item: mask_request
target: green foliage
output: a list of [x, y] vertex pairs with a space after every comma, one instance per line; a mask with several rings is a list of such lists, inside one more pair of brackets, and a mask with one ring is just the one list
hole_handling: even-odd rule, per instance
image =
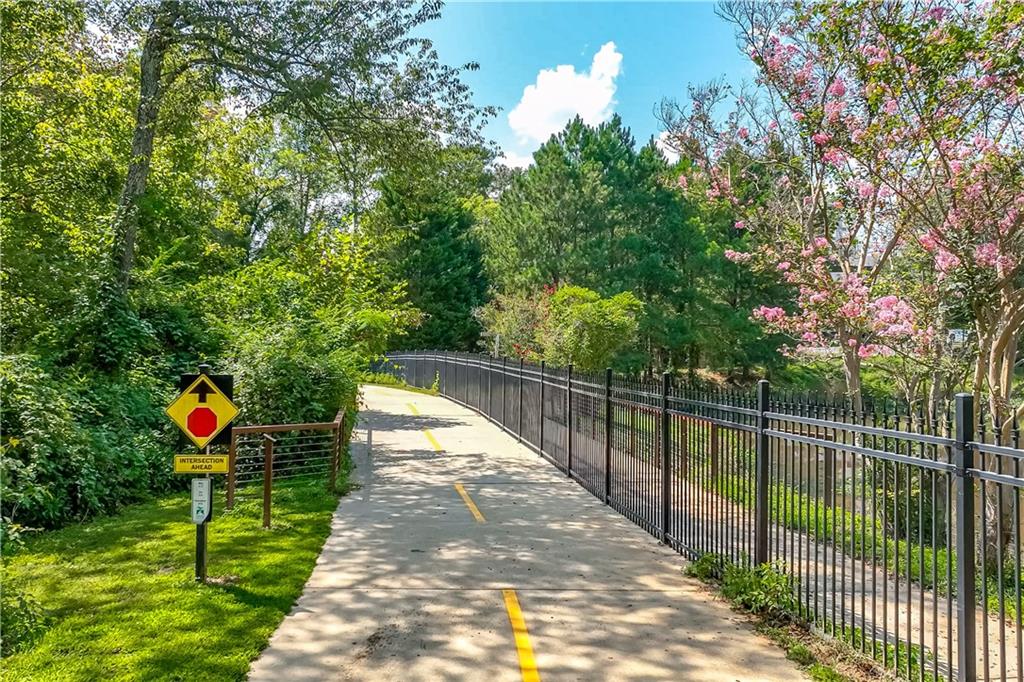
[[0, 386], [5, 400], [0, 408], [0, 427], [5, 435], [0, 445], [0, 481], [4, 490], [2, 507], [5, 524], [29, 527], [51, 527], [71, 520], [114, 510], [122, 504], [140, 499], [152, 491], [166, 489], [171, 480], [166, 466], [172, 440], [160, 437], [167, 427], [159, 407], [170, 394], [142, 372], [131, 372], [113, 381], [100, 375], [65, 376], [61, 382], [29, 356], [7, 356], [0, 361]]
[[562, 366], [570, 364], [583, 371], [598, 371], [611, 365], [636, 346], [640, 317], [644, 306], [631, 292], [625, 292], [606, 298], [584, 287], [565, 285], [555, 290], [546, 288], [531, 295], [499, 295], [479, 312], [489, 337], [497, 340], [500, 353], [537, 361], [544, 360], [554, 365]]
[[[313, 101], [319, 113], [364, 110], [360, 95], [336, 101], [305, 80], [289, 101], [243, 111], [233, 105], [242, 83], [217, 78], [231, 70], [212, 66], [210, 46], [194, 44], [186, 27], [228, 16], [263, 25], [276, 18], [285, 43], [325, 17], [319, 4], [306, 16], [284, 6], [251, 13], [253, 3], [200, 8], [179, 19], [167, 52], [153, 146], [135, 208], [134, 264], [121, 286], [114, 257], [125, 226], [118, 204], [129, 166], [139, 169], [131, 148], [139, 110], [140, 50], [118, 51], [97, 38], [107, 27], [127, 44], [144, 46], [155, 14], [174, 10], [173, 3], [139, 2], [124, 17], [101, 4], [6, 2], [1, 5], [4, 90], [0, 230], [4, 251], [0, 272], [4, 296], [4, 355], [1, 360], [0, 475], [4, 548], [31, 531], [107, 513], [178, 484], [167, 472], [177, 436], [163, 412], [179, 375], [206, 360], [217, 372], [233, 372], [243, 421], [324, 421], [341, 409], [355, 410], [356, 373], [419, 318], [406, 301], [404, 279], [382, 271], [366, 236], [356, 230], [370, 180], [383, 169], [422, 167], [441, 154], [438, 136], [458, 130], [457, 139], [477, 139], [468, 127], [480, 112], [467, 105], [457, 71], [441, 66], [433, 53], [421, 53], [403, 65], [389, 58], [373, 64], [362, 96], [392, 87], [387, 76], [421, 65], [387, 107], [414, 101], [432, 106], [434, 129], [391, 118], [354, 141], [354, 127], [335, 139], [297, 114]], [[436, 6], [411, 14], [401, 6], [337, 4], [347, 14], [369, 13], [344, 36], [366, 48], [349, 55], [335, 45], [316, 56], [333, 68], [349, 57], [358, 60], [409, 50], [417, 41], [403, 42], [404, 31], [434, 16]], [[243, 62], [284, 46], [254, 42]], [[210, 40], [230, 42], [242, 34], [217, 30]], [[416, 153], [395, 156], [393, 145], [406, 146]], [[248, 82], [253, 92], [269, 84]]]
[[49, 622], [38, 601], [18, 587], [7, 580], [0, 591], [0, 616], [3, 626], [0, 635], [0, 656], [7, 657], [23, 649], [30, 647], [45, 631]]
[[482, 252], [476, 232], [481, 216], [486, 214], [492, 203], [485, 195], [489, 178], [483, 167], [489, 156], [479, 148], [449, 147], [438, 151], [436, 162], [422, 172], [414, 174], [393, 172], [379, 182], [381, 197], [362, 225], [375, 241], [377, 259], [395, 280], [407, 282], [408, 302], [423, 314], [420, 324], [403, 337], [393, 340], [392, 347], [461, 350], [475, 349], [480, 332], [480, 324], [473, 312], [486, 301], [487, 282], [483, 269]]
[[789, 659], [804, 667], [810, 666], [817, 661], [810, 649], [804, 644], [797, 642], [788, 648], [786, 656]]
[[797, 609], [797, 601], [791, 579], [781, 567], [766, 563], [752, 568], [729, 564], [725, 567], [722, 577], [722, 594], [739, 606], [752, 613], [763, 616], [770, 620], [787, 620]]
[[592, 128], [576, 118], [536, 152], [534, 165], [510, 178], [495, 209], [480, 226], [484, 257], [494, 288], [509, 301], [528, 297], [543, 286], [579, 285], [606, 297], [629, 291], [645, 304], [638, 316], [638, 346], [620, 357], [623, 368], [635, 370], [649, 364], [667, 367], [711, 365], [747, 372], [754, 364], [776, 362], [777, 339], [766, 339], [749, 317], [751, 308], [776, 296], [769, 279], [756, 277], [725, 259], [724, 252], [746, 239], [729, 212], [687, 196], [675, 185], [682, 167], [671, 168], [652, 142], [639, 148], [619, 117]]
[[721, 580], [725, 568], [728, 563], [728, 559], [723, 555], [709, 552], [701, 555], [686, 567], [686, 574], [690, 576], [706, 582], [717, 582]]
[[638, 324], [637, 319], [644, 306], [631, 292], [624, 292], [609, 298], [603, 298], [595, 292], [578, 286], [562, 286], [550, 296], [546, 315], [537, 333], [537, 339], [545, 359], [555, 365], [573, 365], [582, 371], [597, 371], [609, 366], [616, 354], [636, 343]]

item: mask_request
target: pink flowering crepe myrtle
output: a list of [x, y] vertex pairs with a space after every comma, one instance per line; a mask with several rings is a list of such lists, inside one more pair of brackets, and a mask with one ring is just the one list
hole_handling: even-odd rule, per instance
[[[759, 310], [755, 315], [776, 330], [792, 334], [804, 348], [842, 343], [849, 380], [864, 357], [891, 352], [917, 353], [923, 363], [941, 352], [945, 314], [935, 303], [960, 298], [975, 312], [975, 393], [988, 393], [992, 413], [1005, 428], [1015, 414], [1024, 418], [1024, 402], [1010, 406], [1017, 343], [1024, 321], [1024, 295], [1020, 277], [1024, 252], [1024, 113], [1024, 19], [1012, 0], [973, 5], [933, 2], [881, 6], [868, 0], [848, 2], [730, 3], [725, 8], [759, 70], [757, 96], [742, 95], [727, 119], [712, 113], [730, 94], [720, 83], [692, 90], [693, 109], [664, 116], [670, 132], [695, 162], [708, 198], [727, 202], [751, 235], [751, 255], [732, 251], [729, 260], [761, 268], [788, 262], [779, 273], [799, 290], [796, 310], [782, 318]], [[934, 278], [922, 286], [940, 288], [940, 294], [892, 299], [889, 291], [908, 292], [921, 285], [891, 266], [892, 259], [917, 249], [931, 260]]]

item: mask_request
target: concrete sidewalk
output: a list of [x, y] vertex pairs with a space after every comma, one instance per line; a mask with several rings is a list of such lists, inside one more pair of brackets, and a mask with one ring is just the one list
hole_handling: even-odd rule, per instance
[[354, 452], [359, 489], [342, 499], [333, 521], [333, 529], [303, 595], [251, 669], [251, 680], [729, 680], [795, 680], [804, 676], [777, 648], [751, 630], [740, 617], [681, 574], [683, 559], [571, 482], [544, 460], [480, 416], [446, 399], [367, 385]]

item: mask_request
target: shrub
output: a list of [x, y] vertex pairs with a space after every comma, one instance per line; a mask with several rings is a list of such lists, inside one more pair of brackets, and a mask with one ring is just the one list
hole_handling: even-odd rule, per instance
[[5, 579], [3, 587], [0, 591], [0, 620], [2, 624], [0, 631], [0, 656], [8, 656], [30, 645], [45, 631], [48, 622], [38, 602]]
[[720, 554], [710, 553], [705, 553], [687, 566], [686, 573], [690, 576], [706, 582], [716, 582], [721, 580], [725, 567], [729, 560], [724, 556]]
[[722, 591], [725, 596], [749, 612], [764, 616], [770, 620], [780, 620], [788, 618], [796, 609], [796, 600], [790, 578], [777, 566], [767, 563], [751, 568], [747, 568], [731, 564], [726, 566], [722, 579]]
[[171, 478], [166, 463], [171, 453], [165, 433], [167, 427], [160, 409], [170, 387], [159, 384], [144, 372], [125, 371], [116, 376], [71, 374], [57, 378], [31, 356], [8, 356], [0, 360], [0, 390], [4, 398], [0, 410], [0, 483], [4, 491], [2, 509], [5, 543], [31, 527], [51, 528], [71, 520], [111, 511], [125, 503], [141, 499], [152, 491], [167, 488]]

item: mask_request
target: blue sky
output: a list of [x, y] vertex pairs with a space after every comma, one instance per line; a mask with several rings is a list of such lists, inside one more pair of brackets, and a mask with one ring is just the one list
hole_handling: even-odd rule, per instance
[[481, 70], [465, 75], [478, 105], [493, 104], [503, 109], [487, 128], [488, 136], [497, 141], [512, 163], [521, 165], [542, 142], [576, 113], [592, 124], [603, 120], [618, 112], [641, 144], [661, 131], [653, 111], [663, 96], [684, 98], [687, 85], [723, 77], [736, 84], [752, 75], [751, 63], [737, 49], [732, 27], [715, 15], [712, 2], [640, 3], [622, 2], [452, 2], [444, 7], [442, 18], [424, 28], [444, 62], [454, 65], [476, 60]]

